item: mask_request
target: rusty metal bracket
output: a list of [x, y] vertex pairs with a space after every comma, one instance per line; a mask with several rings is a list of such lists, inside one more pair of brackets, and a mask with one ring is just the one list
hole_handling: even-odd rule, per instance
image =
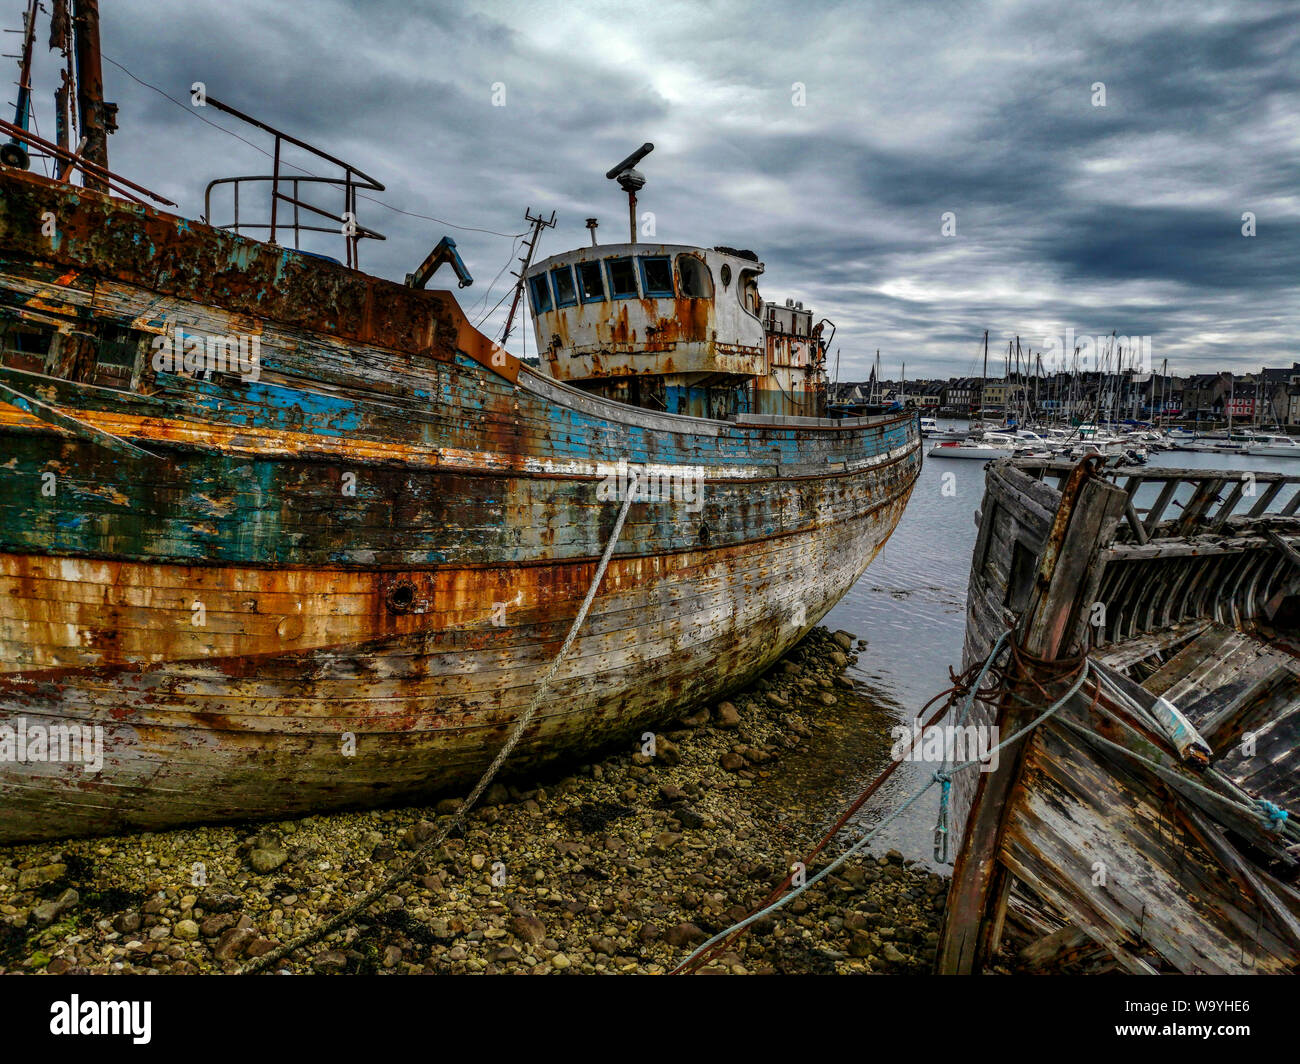
[[433, 249], [415, 272], [406, 275], [405, 282], [407, 286], [422, 290], [439, 268], [444, 264], [450, 265], [457, 276], [460, 289], [472, 285], [473, 279], [458, 253], [455, 241], [445, 235]]

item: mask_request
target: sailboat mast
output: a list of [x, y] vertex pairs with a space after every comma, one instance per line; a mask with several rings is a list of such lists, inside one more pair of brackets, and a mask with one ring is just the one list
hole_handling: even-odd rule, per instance
[[979, 419], [979, 423], [982, 427], [983, 421], [983, 417], [984, 393], [987, 382], [988, 344], [988, 330], [986, 329], [984, 335], [984, 347], [983, 366], [978, 405], [976, 413]]

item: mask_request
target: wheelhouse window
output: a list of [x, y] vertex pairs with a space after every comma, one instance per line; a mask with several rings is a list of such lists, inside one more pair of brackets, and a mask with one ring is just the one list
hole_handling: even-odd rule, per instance
[[599, 261], [581, 262], [577, 265], [579, 289], [581, 297], [583, 303], [599, 302], [605, 299], [603, 275]]
[[539, 274], [529, 278], [530, 295], [534, 313], [539, 314], [544, 313], [552, 309], [552, 304], [550, 291], [545, 274]]
[[571, 266], [565, 265], [551, 269], [552, 286], [557, 307], [574, 306], [578, 301], [576, 289]]
[[635, 266], [632, 257], [618, 257], [606, 259], [611, 297], [617, 299], [638, 298], [638, 291]]
[[688, 254], [679, 254], [677, 258], [677, 268], [680, 294], [688, 298], [700, 298], [711, 299], [713, 295], [712, 275], [706, 263], [698, 257]]
[[644, 256], [639, 258], [644, 295], [648, 297], [670, 297], [674, 295], [671, 260], [666, 256]]

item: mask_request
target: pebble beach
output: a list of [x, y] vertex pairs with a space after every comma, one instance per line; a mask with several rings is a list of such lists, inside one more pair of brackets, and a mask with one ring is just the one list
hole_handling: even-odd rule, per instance
[[[346, 925], [269, 967], [281, 973], [442, 974], [667, 973], [709, 937], [749, 914], [814, 843], [839, 811], [798, 790], [793, 765], [821, 765], [854, 729], [888, 730], [881, 720], [862, 722], [851, 712], [853, 637], [818, 627], [753, 685], [656, 733], [652, 755], [638, 742], [542, 779], [496, 782], [457, 832], [374, 905]], [[459, 808], [457, 798], [425, 806], [331, 814], [290, 821], [211, 826], [0, 849], [0, 973], [232, 973], [338, 913], [397, 868]], [[723, 974], [926, 973], [933, 961], [949, 880], [897, 852], [864, 851], [784, 908], [750, 927], [701, 971]], [[841, 837], [808, 868], [809, 876], [849, 844]]]

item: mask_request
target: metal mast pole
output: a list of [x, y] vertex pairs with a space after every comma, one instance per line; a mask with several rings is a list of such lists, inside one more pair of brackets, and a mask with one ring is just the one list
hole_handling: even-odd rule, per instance
[[[532, 235], [525, 245], [527, 249], [525, 256], [521, 257], [522, 269], [515, 275], [518, 279], [510, 308], [499, 344], [503, 348], [512, 330], [513, 321], [522, 293], [526, 274], [531, 265], [532, 259], [539, 240], [541, 231], [546, 228], [553, 228], [556, 224], [556, 215], [554, 210], [549, 220], [540, 216], [531, 216], [530, 208], [525, 211], [525, 220], [532, 223]], [[592, 226], [593, 239], [594, 243], [594, 226]]]
[[[107, 136], [117, 127], [112, 117], [116, 107], [104, 103], [99, 32], [99, 14], [97, 0], [72, 0], [75, 44], [77, 95], [81, 134], [85, 141], [84, 150], [80, 153], [84, 159], [104, 169], [108, 168]], [[101, 192], [108, 192], [107, 182], [83, 171], [84, 187]]]

